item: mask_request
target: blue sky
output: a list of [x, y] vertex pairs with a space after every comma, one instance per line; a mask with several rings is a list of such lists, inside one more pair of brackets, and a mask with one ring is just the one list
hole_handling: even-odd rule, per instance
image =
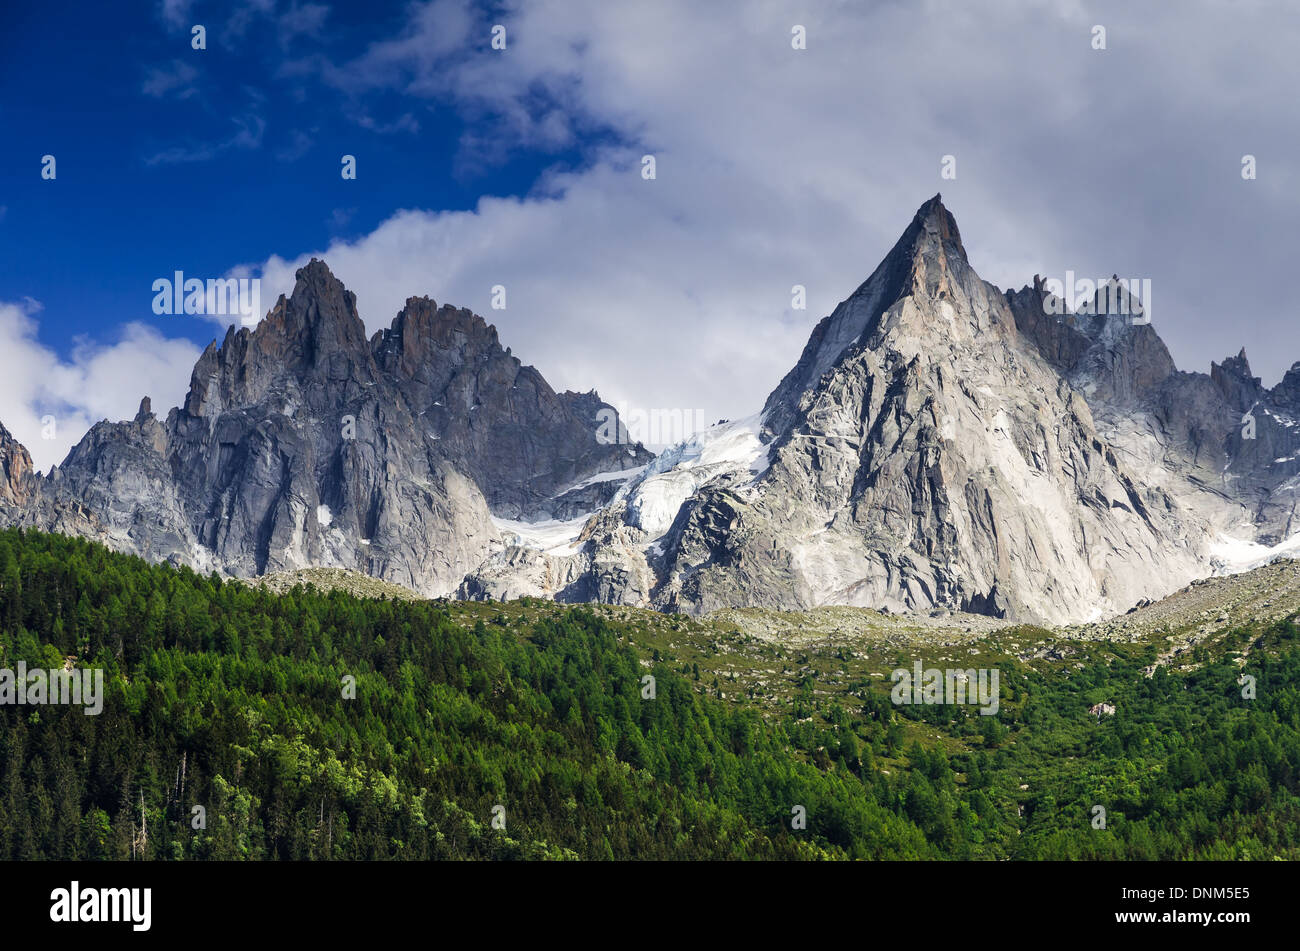
[[[178, 270], [203, 280], [246, 271], [261, 278], [264, 311], [311, 256], [321, 256], [351, 291], [372, 334], [416, 294], [475, 310], [497, 326], [503, 343], [560, 389], [596, 390], [621, 409], [679, 410], [689, 419], [749, 416], [795, 361], [815, 323], [868, 276], [922, 203], [941, 190], [977, 272], [1000, 287], [1022, 287], [1036, 275], [1149, 279], [1152, 320], [1182, 369], [1202, 370], [1245, 346], [1255, 372], [1272, 385], [1300, 355], [1300, 309], [1289, 290], [1300, 201], [1300, 125], [1290, 120], [1300, 79], [1300, 12], [1283, 0], [1134, 4], [1120, 0], [866, 0], [613, 3], [608, 0], [334, 0], [133, 0], [25, 6], [5, 11], [0, 60], [0, 420], [47, 469], [99, 418], [129, 419], [144, 394], [160, 413], [182, 401], [197, 352], [226, 328], [211, 317], [154, 316], [152, 282]], [[341, 155], [357, 156], [357, 180], [340, 178]], [[57, 180], [40, 179], [42, 155], [57, 157]], [[192, 25], [207, 27], [207, 50], [191, 49]], [[506, 49], [490, 48], [492, 26], [506, 27]], [[492, 309], [491, 288], [507, 287], [508, 307]], [[1258, 177], [1242, 179], [1244, 155], [1256, 157]], [[654, 180], [639, 174], [645, 154], [658, 162]], [[793, 285], [806, 287], [806, 310], [794, 306]]]
[[[182, 20], [168, 20], [157, 2], [33, 4], [9, 12], [0, 45], [1, 118], [9, 145], [0, 151], [3, 254], [0, 258], [0, 296], [41, 301], [40, 340], [67, 357], [78, 335], [110, 340], [126, 320], [158, 320], [150, 311], [152, 281], [177, 269], [202, 277], [223, 275], [230, 267], [366, 234], [398, 208], [472, 209], [481, 194], [525, 195], [543, 168], [581, 164], [581, 144], [489, 154], [462, 146], [462, 137], [491, 116], [467, 114], [454, 103], [411, 101], [380, 89], [360, 96], [329, 86], [308, 64], [315, 56], [345, 62], [402, 29], [408, 5], [380, 0], [353, 5], [278, 4], [264, 15], [251, 5], [246, 21], [205, 14], [238, 5], [192, 5]], [[219, 330], [208, 321], [176, 318], [162, 330], [204, 344]], [[355, 183], [340, 178], [340, 156], [357, 155], [360, 173]], [[191, 49], [190, 20], [208, 26], [208, 49]], [[57, 180], [42, 181], [39, 162], [46, 153], [57, 157]], [[485, 33], [483, 48], [463, 55], [491, 55]]]

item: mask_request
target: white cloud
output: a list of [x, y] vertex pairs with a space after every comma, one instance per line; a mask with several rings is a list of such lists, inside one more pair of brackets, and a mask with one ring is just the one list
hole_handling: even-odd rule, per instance
[[404, 113], [396, 119], [390, 122], [381, 122], [369, 115], [363, 114], [357, 116], [354, 120], [360, 126], [378, 134], [385, 135], [401, 132], [417, 133], [420, 127], [419, 122], [411, 113]]
[[278, 160], [285, 162], [293, 162], [304, 156], [313, 146], [313, 139], [302, 130], [293, 130], [290, 135], [290, 143], [276, 150], [275, 155]]
[[[605, 148], [581, 171], [550, 175], [524, 200], [484, 198], [472, 212], [401, 211], [359, 240], [310, 251], [289, 262], [273, 257], [263, 269], [264, 301], [291, 289], [294, 269], [319, 254], [357, 296], [371, 331], [388, 324], [407, 296], [423, 294], [477, 311], [498, 326], [503, 341], [558, 388], [598, 388], [606, 399], [634, 407], [701, 409], [709, 420], [751, 414], [797, 358], [814, 324], [871, 272], [920, 203], [939, 190], [938, 163], [947, 145], [932, 133], [914, 137], [910, 100], [862, 93], [870, 68], [862, 64], [855, 47], [900, 26], [897, 11], [861, 18], [808, 13], [809, 51], [790, 49], [791, 17], [782, 6], [759, 4], [737, 20], [735, 7], [683, 4], [646, 7], [565, 1], [524, 5], [505, 18], [511, 45], [503, 55], [487, 51], [488, 21], [477, 21], [466, 3], [440, 0], [417, 8], [400, 38], [372, 46], [351, 64], [323, 68], [324, 78], [357, 95], [386, 85], [415, 97], [446, 98], [495, 120], [477, 126], [499, 148], [565, 144], [573, 127], [606, 128], [631, 145]], [[808, 310], [791, 311], [791, 287], [808, 287]], [[936, 58], [961, 39], [956, 30], [934, 37]], [[657, 180], [641, 179], [642, 153], [656, 155]], [[508, 309], [490, 309], [490, 289], [506, 285]]]
[[[66, 361], [38, 340], [37, 302], [27, 300], [20, 303], [0, 302], [0, 402], [5, 415], [0, 421], [28, 449], [37, 468], [44, 471], [61, 462], [71, 447], [100, 419], [119, 420], [134, 417], [142, 396], [150, 395], [156, 412], [164, 416], [168, 407], [179, 404], [187, 391], [190, 372], [200, 350], [187, 340], [166, 338], [148, 325], [134, 322], [123, 325], [117, 342], [102, 345], [80, 340]], [[54, 439], [43, 438], [47, 430], [43, 419], [49, 415], [54, 418]]]
[[310, 3], [300, 4], [292, 3], [278, 19], [279, 33], [279, 41], [282, 47], [287, 47], [297, 36], [318, 37], [329, 13], [329, 8], [325, 5]]
[[[709, 418], [749, 414], [793, 364], [813, 326], [870, 273], [921, 203], [939, 190], [958, 219], [975, 268], [1001, 287], [1020, 287], [1036, 273], [1122, 273], [1152, 278], [1161, 301], [1161, 331], [1182, 366], [1196, 370], [1240, 344], [1300, 357], [1300, 340], [1255, 347], [1252, 335], [1287, 333], [1275, 324], [1225, 325], [1218, 317], [1242, 289], [1286, 268], [1285, 244], [1231, 261], [1233, 242], [1188, 224], [1197, 208], [1212, 208], [1215, 227], [1248, 236], [1258, 234], [1252, 194], [1295, 207], [1297, 199], [1274, 186], [1243, 194], [1233, 152], [1267, 149], [1275, 163], [1296, 152], [1295, 132], [1277, 122], [1265, 86], [1299, 70], [1279, 54], [1296, 38], [1296, 25], [1275, 24], [1262, 51], [1258, 23], [1204, 2], [1193, 13], [1039, 0], [1021, 5], [926, 3], [861, 5], [709, 4], [680, 0], [641, 5], [575, 0], [518, 2], [490, 19], [463, 0], [416, 4], [403, 31], [339, 66], [317, 58], [288, 65], [297, 76], [312, 72], [359, 103], [377, 91], [452, 104], [474, 123], [461, 148], [493, 160], [518, 148], [564, 148], [581, 132], [604, 131], [608, 145], [578, 171], [549, 175], [523, 200], [483, 198], [472, 212], [403, 209], [364, 238], [265, 263], [264, 301], [291, 287], [293, 268], [320, 254], [357, 296], [371, 330], [387, 325], [408, 294], [423, 294], [475, 310], [499, 326], [503, 342], [560, 388], [597, 386], [605, 398], [647, 408], [701, 408]], [[508, 27], [508, 50], [489, 49], [489, 28], [497, 19]], [[656, 155], [658, 179], [647, 183], [638, 174], [642, 152]], [[807, 285], [807, 311], [790, 311], [790, 288]], [[1093, 23], [1108, 25], [1109, 49], [1091, 49]], [[490, 310], [490, 287], [507, 286], [508, 310]], [[940, 180], [940, 160], [956, 155], [958, 179]], [[791, 27], [806, 27], [807, 50], [791, 49]], [[1267, 71], [1240, 73], [1242, 62], [1267, 62]], [[1232, 126], [1226, 144], [1206, 132]], [[1209, 279], [1206, 261], [1218, 261], [1221, 277]]]

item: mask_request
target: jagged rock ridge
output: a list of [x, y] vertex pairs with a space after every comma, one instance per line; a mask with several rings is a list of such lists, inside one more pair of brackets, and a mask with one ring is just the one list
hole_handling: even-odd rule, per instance
[[133, 421], [97, 424], [47, 478], [32, 473], [28, 453], [5, 432], [0, 435], [0, 522], [97, 538], [120, 550], [244, 577], [317, 565], [358, 570], [429, 595], [449, 594], [500, 540], [493, 517], [534, 518], [570, 513], [573, 502], [554, 498], [591, 475], [644, 465], [651, 456], [640, 446], [601, 444], [589, 408], [604, 406], [594, 394], [556, 394], [538, 373], [501, 348], [494, 328], [472, 313], [412, 297], [390, 326], [368, 340], [352, 294], [318, 260], [299, 270], [292, 296], [281, 297], [255, 330], [230, 328], [221, 346], [209, 345], [195, 365], [185, 403], [159, 420], [146, 397]]

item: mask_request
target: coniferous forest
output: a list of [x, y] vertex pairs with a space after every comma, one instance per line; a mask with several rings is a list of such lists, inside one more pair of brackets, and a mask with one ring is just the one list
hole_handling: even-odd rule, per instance
[[[807, 683], [789, 705], [771, 706], [713, 688], [697, 667], [640, 647], [636, 625], [581, 608], [532, 602], [526, 615], [503, 606], [371, 599], [299, 586], [284, 594], [110, 552], [84, 540], [8, 529], [0, 534], [0, 666], [103, 668], [103, 713], [87, 717], [80, 706], [0, 706], [0, 859], [777, 859], [1300, 858], [1300, 644], [1294, 619], [1239, 633], [1258, 696], [1243, 702], [1236, 658], [1206, 655], [1191, 673], [1143, 675], [1144, 649], [1110, 649], [1047, 672], [1005, 659], [998, 717], [955, 706], [895, 706], [886, 680], [863, 675], [851, 693], [829, 696]], [[1085, 707], [1097, 696], [1112, 697], [1124, 715], [1094, 718]], [[1105, 828], [1092, 821], [1098, 803], [1106, 804]]]

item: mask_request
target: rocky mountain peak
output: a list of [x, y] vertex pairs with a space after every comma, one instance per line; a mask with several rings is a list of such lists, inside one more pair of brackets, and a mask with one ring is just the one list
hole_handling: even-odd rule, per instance
[[210, 343], [195, 365], [184, 408], [190, 415], [214, 418], [225, 410], [261, 404], [274, 393], [285, 399], [285, 406], [307, 404], [319, 412], [344, 404], [360, 389], [374, 384], [377, 372], [354, 295], [333, 275], [323, 261], [316, 259], [297, 271], [295, 287], [288, 299], [282, 295], [255, 329], [230, 327], [219, 349]]
[[942, 203], [940, 194], [936, 194], [933, 198], [921, 205], [908, 226], [872, 274], [855, 292], [853, 296], [870, 295], [886, 308], [901, 297], [916, 294], [945, 298], [951, 295], [953, 282], [970, 267], [955, 218]]
[[387, 370], [409, 379], [428, 377], [431, 362], [441, 354], [441, 362], [459, 364], [504, 355], [496, 328], [468, 309], [445, 305], [439, 306], [431, 297], [409, 297], [389, 328], [379, 331], [371, 340], [371, 347], [379, 364]]
[[1297, 362], [1287, 371], [1282, 380], [1273, 390], [1273, 395], [1279, 403], [1294, 410], [1300, 410], [1300, 362]]
[[[1001, 319], [986, 308], [965, 307], [971, 296], [982, 296], [982, 282], [970, 267], [956, 221], [937, 194], [921, 206], [895, 244], [863, 284], [815, 327], [797, 364], [770, 395], [765, 406], [765, 431], [769, 438], [793, 423], [801, 396], [816, 388], [823, 375], [860, 348], [879, 349], [892, 340], [901, 354], [913, 356], [927, 349], [930, 341], [940, 338], [953, 342], [992, 331], [1001, 336], [1015, 331], [1014, 320]], [[973, 325], [953, 321], [955, 307], [976, 317]], [[898, 302], [911, 298], [915, 306], [900, 307]]]
[[1035, 274], [1033, 286], [1004, 294], [1021, 336], [1033, 343], [1042, 357], [1093, 401], [1132, 404], [1177, 372], [1172, 356], [1152, 325], [1140, 297], [1132, 292], [1129, 282], [1115, 275], [1097, 285], [1093, 296], [1072, 313], [1068, 302], [1054, 295], [1041, 277]]
[[1211, 363], [1211, 378], [1230, 405], [1244, 411], [1259, 400], [1264, 391], [1261, 378], [1252, 376], [1245, 349], [1243, 347], [1235, 357], [1227, 357], [1220, 363]]
[[1245, 348], [1243, 347], [1236, 356], [1226, 357], [1219, 366], [1223, 372], [1246, 380], [1252, 379], [1251, 370]]
[[942, 202], [941, 194], [937, 194], [919, 207], [911, 224], [900, 240], [900, 244], [905, 243], [914, 230], [918, 238], [921, 234], [934, 236], [943, 247], [955, 253], [964, 262], [968, 261], [957, 224], [953, 216]]
[[287, 300], [282, 296], [252, 334], [251, 348], [267, 355], [278, 355], [305, 365], [321, 365], [336, 351], [358, 356], [368, 350], [364, 324], [357, 311], [355, 295], [334, 276], [324, 262], [313, 258], [310, 263], [297, 271], [295, 287]]
[[[1204, 521], [1178, 504], [1155, 480], [1143, 478], [1102, 438], [1088, 402], [1104, 380], [1134, 374], [1133, 391], [1166, 373], [1164, 348], [1150, 326], [1118, 325], [1097, 339], [1082, 332], [1073, 317], [1044, 310], [1044, 282], [1007, 296], [980, 278], [970, 265], [954, 218], [937, 196], [924, 203], [871, 276], [814, 328], [797, 364], [770, 395], [760, 417], [712, 429], [687, 446], [661, 457], [611, 505], [611, 517], [596, 525], [583, 588], [611, 600], [700, 613], [736, 603], [800, 609], [822, 604], [851, 604], [906, 611], [953, 609], [1053, 622], [1116, 611], [1189, 580], [1203, 566], [1210, 534]], [[546, 565], [550, 577], [577, 564]]]
[[[1132, 293], [1128, 282], [1113, 274], [1111, 278], [1098, 286], [1091, 300], [1081, 304], [1078, 309], [1078, 315], [1085, 317], [1110, 318], [1117, 317], [1124, 318], [1119, 324], [1143, 321], [1144, 313], [1143, 305], [1139, 297]], [[1095, 328], [1090, 331], [1094, 336], [1101, 331]]]
[[319, 259], [298, 270], [292, 295], [280, 297], [256, 329], [231, 327], [220, 344], [211, 341], [195, 364], [185, 405], [159, 421], [147, 396], [132, 421], [96, 423], [49, 478], [33, 475], [27, 451], [0, 430], [0, 525], [22, 525], [92, 537], [142, 556], [245, 577], [317, 564], [357, 570], [433, 595], [449, 593], [501, 543], [493, 518], [541, 520], [575, 518], [607, 502], [620, 486], [619, 472], [644, 466], [651, 457], [639, 444], [605, 443], [598, 434], [599, 397], [577, 400], [557, 395], [540, 373], [501, 348], [495, 328], [468, 310], [437, 304], [429, 297], [411, 297], [390, 327], [367, 340], [355, 298]]

